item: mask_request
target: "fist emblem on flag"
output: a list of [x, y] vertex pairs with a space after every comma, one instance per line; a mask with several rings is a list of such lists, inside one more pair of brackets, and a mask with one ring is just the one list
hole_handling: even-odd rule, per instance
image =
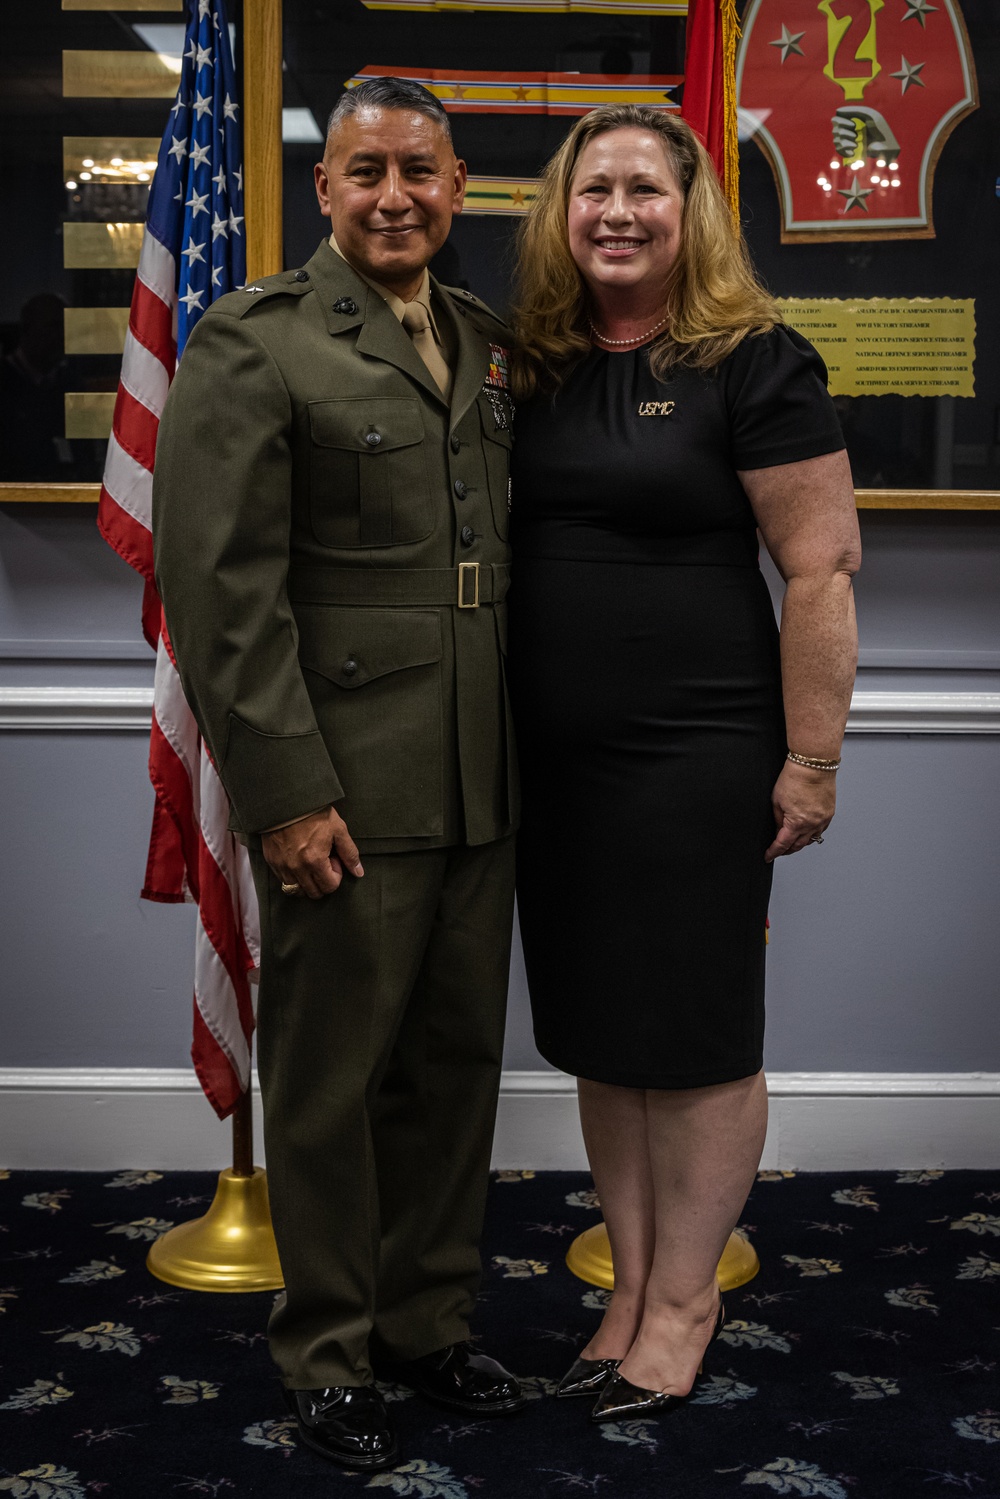
[[900, 152], [900, 145], [883, 115], [876, 110], [863, 106], [845, 106], [836, 111], [832, 120], [833, 149], [844, 161], [852, 161], [859, 158], [866, 162], [876, 163], [879, 157], [885, 157], [885, 166], [891, 172], [895, 166]]

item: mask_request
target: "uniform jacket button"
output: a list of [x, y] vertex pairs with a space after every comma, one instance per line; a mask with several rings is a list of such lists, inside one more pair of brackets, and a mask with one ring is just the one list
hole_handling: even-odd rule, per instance
[[371, 431], [366, 435], [365, 440], [368, 445], [372, 447], [376, 447], [381, 443], [382, 439], [381, 434], [376, 431]]
[[462, 544], [467, 547], [471, 547], [475, 541], [475, 533], [470, 526], [466, 526], [461, 529], [460, 537]]
[[298, 282], [305, 282], [309, 280], [309, 273], [301, 269], [295, 272], [294, 279]]
[[342, 667], [342, 674], [347, 677], [353, 677], [356, 673], [358, 669], [358, 662], [353, 658], [348, 658], [344, 663]]
[[457, 480], [454, 484], [454, 490], [459, 500], [466, 500], [468, 493], [468, 487], [465, 482], [461, 480]]
[[453, 434], [450, 439], [451, 452], [456, 455], [460, 452], [461, 446], [461, 442], [457, 435]]

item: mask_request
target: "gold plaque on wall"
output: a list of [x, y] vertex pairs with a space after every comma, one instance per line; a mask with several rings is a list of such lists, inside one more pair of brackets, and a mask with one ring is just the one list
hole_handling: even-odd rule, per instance
[[787, 323], [808, 338], [821, 354], [828, 369], [830, 394], [856, 397], [874, 395], [975, 397], [975, 299], [929, 298], [879, 298], [852, 300], [825, 298], [778, 298]]
[[62, 10], [67, 11], [152, 11], [161, 12], [174, 11], [181, 12], [184, 8], [184, 0], [62, 0]]
[[63, 97], [158, 98], [173, 98], [179, 85], [182, 61], [159, 53], [142, 51], [87, 51], [66, 49], [63, 53]]
[[81, 222], [68, 222], [63, 225], [64, 253], [64, 266], [68, 268], [107, 269], [138, 267], [144, 228], [143, 222], [107, 223]]
[[140, 182], [139, 172], [145, 172], [151, 177], [156, 165], [160, 142], [159, 138], [151, 137], [65, 136], [63, 140], [63, 170], [66, 178], [77, 178], [82, 171], [89, 170], [95, 178], [129, 184]]
[[128, 324], [129, 307], [79, 307], [64, 309], [64, 348], [67, 355], [122, 354]]
[[92, 439], [105, 440], [110, 436], [116, 396], [116, 392], [66, 392], [65, 397], [65, 436], [69, 439]]

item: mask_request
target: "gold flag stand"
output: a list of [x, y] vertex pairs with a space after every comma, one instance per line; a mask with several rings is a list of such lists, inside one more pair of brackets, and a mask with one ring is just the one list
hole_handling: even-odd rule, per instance
[[[614, 1288], [614, 1274], [610, 1246], [606, 1227], [603, 1222], [586, 1230], [573, 1240], [566, 1257], [566, 1264], [573, 1274], [590, 1284], [609, 1290]], [[760, 1267], [759, 1259], [752, 1245], [739, 1232], [734, 1232], [730, 1237], [718, 1266], [717, 1277], [721, 1291], [727, 1292], [747, 1283], [756, 1275]]]
[[249, 1086], [233, 1116], [233, 1167], [220, 1173], [214, 1200], [205, 1216], [171, 1229], [152, 1244], [147, 1257], [147, 1269], [162, 1281], [188, 1289], [217, 1292], [249, 1292], [281, 1289], [283, 1280], [270, 1218], [266, 1171], [253, 1165], [252, 1100]]

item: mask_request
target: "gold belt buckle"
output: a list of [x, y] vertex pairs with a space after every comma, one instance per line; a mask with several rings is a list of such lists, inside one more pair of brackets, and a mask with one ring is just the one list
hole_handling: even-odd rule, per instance
[[[478, 608], [480, 600], [480, 563], [463, 563], [458, 565], [458, 590], [457, 607], [461, 609]], [[472, 574], [474, 579], [474, 593], [472, 602], [466, 602], [466, 591], [465, 582], [467, 574]]]

